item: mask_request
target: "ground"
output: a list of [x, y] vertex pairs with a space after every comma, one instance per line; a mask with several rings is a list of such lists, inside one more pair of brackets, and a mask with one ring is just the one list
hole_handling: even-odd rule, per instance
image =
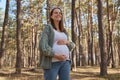
[[[107, 69], [108, 75], [105, 77], [103, 77], [99, 76], [100, 68], [98, 67], [90, 67], [86, 66], [88, 67], [78, 67], [76, 71], [71, 71], [71, 80], [120, 80], [120, 68], [113, 69], [109, 68], [108, 67], [108, 71]], [[20, 74], [16, 74], [14, 73], [15, 69], [1, 69], [0, 72], [0, 80], [43, 80], [43, 71], [40, 69], [22, 69], [22, 73]]]

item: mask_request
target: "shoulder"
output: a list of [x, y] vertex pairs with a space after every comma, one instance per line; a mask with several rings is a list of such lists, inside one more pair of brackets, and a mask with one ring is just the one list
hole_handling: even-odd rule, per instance
[[48, 33], [49, 33], [54, 30], [53, 29], [53, 28], [51, 24], [44, 24], [44, 29], [42, 30]]
[[51, 28], [52, 30], [52, 25], [50, 24], [44, 24], [45, 28]]

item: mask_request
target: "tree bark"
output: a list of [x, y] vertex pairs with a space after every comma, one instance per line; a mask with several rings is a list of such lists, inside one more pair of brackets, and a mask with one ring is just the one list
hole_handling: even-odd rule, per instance
[[88, 28], [88, 65], [94, 66], [92, 65], [94, 65], [93, 56], [93, 38], [92, 25], [93, 24], [92, 19], [92, 13], [93, 15], [92, 10], [92, 5], [93, 1], [89, 2], [91, 1], [88, 1], [88, 20], [87, 24]]
[[50, 4], [50, 0], [47, 0], [47, 23], [50, 23], [50, 13], [49, 15], [50, 11], [50, 6], [51, 8]]
[[[72, 31], [71, 32], [72, 36], [72, 40], [75, 44], [76, 42], [76, 36], [74, 30], [75, 30], [74, 27], [75, 14], [75, 0], [72, 0], [72, 11], [71, 12], [72, 16], [72, 20], [71, 18], [72, 22], [71, 20], [72, 24]], [[75, 49], [77, 48], [75, 48], [72, 53], [72, 60], [73, 64], [72, 65], [72, 69], [76, 71], [76, 58], [75, 60], [76, 56], [74, 53], [77, 51]]]
[[4, 53], [5, 49], [5, 42], [6, 34], [5, 33], [8, 22], [8, 18], [9, 6], [9, 0], [6, 0], [6, 7], [4, 20], [2, 30], [2, 35], [1, 40], [1, 44], [0, 48], [1, 46], [0, 51], [0, 69], [2, 67], [1, 63], [1, 59]]
[[20, 21], [21, 23], [20, 19], [21, 5], [21, 0], [17, 0], [17, 12], [16, 19], [17, 17], [16, 24], [17, 22], [16, 33], [16, 41], [17, 49], [16, 62], [16, 73], [20, 74], [21, 72], [21, 26]]
[[101, 58], [100, 71], [100, 75], [102, 76], [106, 76], [107, 74], [107, 61], [105, 49], [104, 37], [103, 30], [102, 16], [102, 1], [101, 0], [97, 0], [98, 4], [98, 26], [99, 30], [98, 28], [99, 34], [99, 44], [100, 48]]

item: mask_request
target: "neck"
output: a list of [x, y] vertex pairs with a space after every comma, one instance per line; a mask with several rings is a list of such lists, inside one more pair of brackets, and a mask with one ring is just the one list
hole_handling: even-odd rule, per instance
[[59, 30], [59, 22], [54, 22], [54, 25], [57, 30]]

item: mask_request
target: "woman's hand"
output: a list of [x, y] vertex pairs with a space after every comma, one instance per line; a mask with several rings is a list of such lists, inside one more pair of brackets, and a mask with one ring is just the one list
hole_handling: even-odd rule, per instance
[[54, 57], [55, 58], [62, 61], [66, 60], [67, 58], [65, 55], [61, 54], [55, 54]]
[[57, 44], [62, 45], [68, 45], [69, 43], [69, 41], [61, 39], [57, 41]]

